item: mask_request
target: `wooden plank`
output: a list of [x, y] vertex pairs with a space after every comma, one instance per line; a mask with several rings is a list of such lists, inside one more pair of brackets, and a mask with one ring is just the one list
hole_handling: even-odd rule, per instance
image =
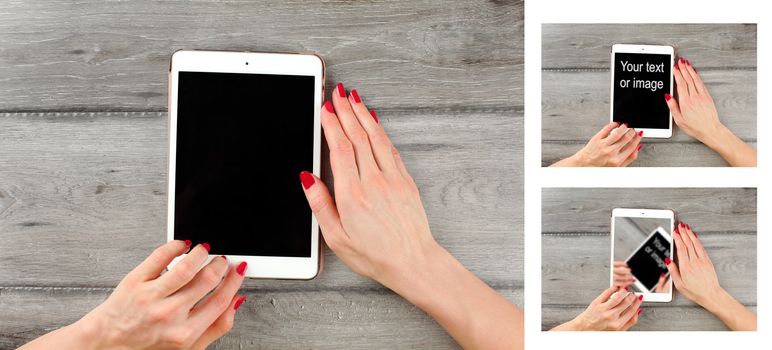
[[[15, 249], [0, 249], [0, 286], [77, 286], [112, 287], [154, 248], [165, 240], [167, 136], [166, 113], [20, 113], [0, 114], [0, 208], [0, 229], [5, 245]], [[522, 168], [522, 133], [515, 125], [522, 125], [522, 115], [514, 110], [466, 113], [387, 111], [378, 114], [419, 185], [435, 238], [468, 267], [486, 281], [497, 286], [522, 286]], [[274, 281], [250, 281], [246, 285], [286, 289], [333, 288], [346, 286], [373, 287], [375, 282], [356, 276], [331, 255], [327, 253], [325, 270], [321, 276], [310, 282]]]
[[[637, 324], [630, 329], [630, 331], [727, 331], [728, 329], [720, 320], [701, 307], [661, 307], [646, 305], [644, 311], [639, 319]], [[571, 319], [583, 311], [587, 306], [565, 307], [555, 307], [547, 306], [542, 308], [542, 330], [548, 330]], [[748, 307], [756, 314], [756, 306]]]
[[575, 232], [608, 233], [612, 209], [617, 207], [626, 208], [670, 208], [676, 212], [676, 219], [689, 223], [697, 232], [710, 231], [728, 232], [733, 231], [756, 232], [756, 214], [757, 192], [755, 188], [651, 188], [637, 189], [615, 188], [544, 188], [542, 192], [542, 232]]
[[[421, 311], [394, 294], [385, 290], [363, 291], [336, 290], [318, 291], [284, 291], [252, 289], [244, 291], [248, 298], [237, 314], [234, 329], [210, 348], [217, 349], [248, 348], [273, 349], [339, 349], [406, 348], [439, 349], [458, 348], [451, 338], [430, 318]], [[3, 321], [0, 325], [0, 348], [15, 348], [43, 334], [75, 321], [105, 299], [110, 294], [111, 289], [0, 289], [0, 303], [3, 307]], [[512, 301], [522, 304], [522, 290], [501, 290], [503, 294]]]
[[[633, 167], [721, 167], [728, 165], [717, 153], [701, 143], [695, 142], [653, 142], [646, 139], [637, 159], [628, 166]], [[587, 141], [579, 142], [574, 141], [560, 142], [551, 141], [542, 143], [542, 166], [549, 166], [560, 160], [573, 155], [585, 145]], [[757, 142], [747, 142], [752, 148], [757, 149]]]
[[[605, 125], [609, 122], [609, 96], [610, 73], [595, 71], [547, 71], [542, 73], [542, 138], [546, 141], [554, 140], [561, 141], [569, 140], [586, 142]], [[757, 137], [757, 128], [756, 71], [700, 71], [714, 100], [721, 121], [740, 138], [747, 141], [755, 141]], [[669, 139], [644, 139], [644, 143], [697, 141], [683, 132], [674, 123], [674, 135]]]
[[425, 106], [448, 108], [522, 106], [523, 53], [523, 1], [462, 1], [444, 2], [403, 0], [358, 2], [258, 1], [151, 1], [107, 2], [96, 0], [71, 1], [57, 0], [44, 3], [13, 1], [0, 4], [0, 97], [0, 111], [48, 110], [53, 111], [161, 111], [166, 109], [169, 56], [178, 49], [204, 49], [262, 51], [316, 52], [327, 61], [328, 87], [340, 80], [358, 89], [369, 104], [376, 109]]
[[[553, 305], [587, 305], [605, 289], [610, 286], [610, 269], [609, 265], [610, 239], [608, 234], [575, 234], [568, 233], [542, 235], [542, 303]], [[748, 305], [755, 305], [757, 301], [757, 244], [755, 232], [722, 232], [709, 231], [698, 233], [701, 240], [714, 264], [721, 286], [742, 303]], [[676, 306], [694, 305], [677, 291], [674, 300], [670, 303], [661, 305]]]
[[756, 24], [657, 24], [542, 24], [542, 66], [546, 68], [609, 68], [611, 46], [616, 43], [639, 44], [670, 45], [674, 47], [678, 56], [684, 56], [700, 68], [701, 72], [708, 69], [739, 68], [752, 68], [757, 66], [756, 52], [757, 40]]

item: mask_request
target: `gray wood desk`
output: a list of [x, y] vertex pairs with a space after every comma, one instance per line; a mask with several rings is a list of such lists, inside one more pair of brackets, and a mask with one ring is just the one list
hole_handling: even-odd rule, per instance
[[[542, 325], [544, 331], [571, 319], [583, 311], [591, 301], [610, 285], [610, 221], [612, 209], [619, 207], [628, 208], [668, 208], [675, 211], [676, 219], [689, 224], [698, 234], [716, 268], [720, 284], [740, 302], [755, 311], [756, 305], [757, 270], [756, 211], [757, 195], [756, 189], [715, 188], [602, 189], [594, 188], [547, 188], [542, 191]], [[719, 319], [687, 299], [676, 291], [672, 303], [643, 303], [644, 310], [638, 322], [631, 330], [727, 330]]]
[[[267, 51], [312, 51], [323, 55], [328, 65], [327, 91], [339, 80], [356, 89], [378, 114], [420, 187], [435, 238], [473, 272], [522, 307], [522, 109], [522, 50], [523, 6], [522, 1], [375, 1], [371, 2], [245, 1], [134, 1], [63, 1], [15, 2], [0, 4], [0, 320], [0, 349], [13, 348], [37, 336], [74, 321], [104, 300], [123, 276], [165, 240], [167, 136], [166, 108], [168, 59], [176, 49], [217, 49]], [[242, 289], [249, 297], [237, 314], [235, 329], [212, 348], [329, 348], [406, 348], [443, 349], [457, 346], [434, 321], [390, 291], [349, 271], [335, 256], [326, 251], [324, 273], [310, 282], [248, 280]]]
[[[677, 57], [684, 57], [697, 67], [713, 98], [722, 122], [744, 141], [756, 148], [756, 46], [757, 36], [755, 24], [542, 24], [542, 166], [548, 166], [575, 153], [609, 121], [610, 49], [614, 43], [669, 45], [674, 46]], [[726, 166], [725, 162], [713, 151], [674, 126], [674, 136], [669, 139], [644, 139], [644, 146], [638, 158], [631, 166]]]

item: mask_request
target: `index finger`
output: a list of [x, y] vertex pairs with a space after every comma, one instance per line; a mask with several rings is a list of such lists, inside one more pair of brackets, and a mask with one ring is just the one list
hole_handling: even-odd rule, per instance
[[593, 138], [600, 139], [598, 140], [603, 139], [607, 137], [611, 131], [618, 127], [620, 123], [616, 122], [613, 122], [606, 124], [602, 129], [593, 136]]
[[127, 278], [136, 279], [142, 281], [146, 281], [156, 279], [173, 260], [187, 251], [190, 247], [192, 241], [172, 240], [158, 247], [141, 263], [127, 275]]
[[[358, 179], [358, 171], [353, 146], [345, 134], [335, 113], [332, 105], [330, 101], [326, 101], [321, 112], [321, 122], [330, 154], [330, 164], [334, 177], [336, 183], [343, 183], [348, 184]], [[347, 188], [347, 186], [334, 186], [341, 189]]]
[[598, 297], [593, 300], [592, 304], [597, 305], [597, 304], [601, 304], [607, 301], [613, 293], [618, 291], [622, 288], [620, 286], [614, 285], [603, 291]]

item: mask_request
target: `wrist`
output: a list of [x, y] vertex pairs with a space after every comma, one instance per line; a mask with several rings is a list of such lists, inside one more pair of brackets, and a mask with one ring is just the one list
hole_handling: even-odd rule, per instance
[[91, 322], [87, 319], [88, 315], [87, 316], [79, 320], [74, 323], [63, 328], [62, 331], [67, 334], [67, 338], [75, 348], [79, 349], [90, 350], [101, 349], [100, 345], [101, 341], [100, 336], [100, 332], [97, 328], [97, 324]]
[[728, 144], [728, 140], [730, 140], [734, 135], [729, 129], [725, 127], [722, 123], [719, 122], [715, 124], [708, 127], [699, 135], [698, 134], [696, 138], [710, 148], [720, 153], [721, 148]]
[[383, 278], [377, 279], [383, 285], [400, 295], [412, 303], [417, 305], [422, 302], [422, 297], [432, 295], [431, 289], [436, 287], [438, 282], [434, 280], [441, 272], [442, 266], [446, 263], [449, 253], [433, 239], [421, 248], [418, 253], [414, 254], [412, 262], [402, 262], [400, 265], [390, 269]]
[[703, 297], [698, 300], [695, 300], [695, 302], [706, 309], [712, 313], [717, 315], [728, 309], [731, 304], [735, 301], [733, 297], [727, 292], [722, 288], [720, 287]]

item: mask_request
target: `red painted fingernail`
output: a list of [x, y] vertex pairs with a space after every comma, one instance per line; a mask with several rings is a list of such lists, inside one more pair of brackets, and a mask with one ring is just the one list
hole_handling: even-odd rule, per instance
[[225, 255], [221, 255], [220, 257], [227, 261], [227, 257]]
[[342, 83], [338, 83], [336, 88], [337, 88], [339, 95], [339, 97], [343, 97], [342, 98], [346, 97], [346, 95], [344, 87]]
[[680, 70], [680, 66], [679, 68], [678, 64], [677, 64], [674, 66], [675, 70]]
[[191, 240], [184, 240], [184, 241], [186, 248], [191, 246], [192, 244]]
[[687, 66], [690, 66], [690, 64], [688, 60], [685, 61]]
[[666, 257], [665, 260], [666, 265], [669, 265], [671, 263], [671, 259], [668, 257]]
[[664, 94], [666, 101], [669, 101], [672, 97], [669, 93], [665, 93], [665, 96]]
[[684, 223], [681, 221], [679, 221], [679, 223], [680, 227], [684, 227]]
[[660, 275], [660, 279], [661, 278], [665, 277], [665, 273], [661, 273]]
[[627, 291], [629, 291], [629, 286], [625, 286], [624, 289]]
[[687, 229], [691, 230], [689, 224], [686, 224]]
[[378, 114], [374, 111], [376, 110], [370, 110], [369, 112], [376, 122], [376, 123], [380, 123], [379, 122], [377, 115]]
[[637, 148], [637, 151], [640, 151], [642, 149], [643, 145], [644, 144], [639, 144]]
[[640, 309], [640, 307], [637, 313], [639, 316], [643, 311], [643, 309]]
[[643, 299], [643, 295], [639, 295], [638, 299], [642, 301]]
[[681, 57], [680, 56], [679, 61], [680, 63], [684, 63], [685, 62], [683, 58]]
[[639, 131], [638, 135], [642, 137], [643, 133], [643, 131]]
[[324, 105], [325, 108], [328, 112], [333, 113], [334, 113], [334, 110], [333, 106], [330, 101], [326, 101]]
[[360, 97], [355, 89], [352, 89], [350, 93], [356, 103], [360, 103], [361, 101]]
[[315, 182], [315, 181], [314, 177], [310, 173], [306, 171], [302, 171], [300, 174], [300, 179], [302, 184], [305, 189], [309, 189]]
[[247, 263], [246, 262], [242, 262], [237, 266], [236, 270], [239, 275], [244, 276], [245, 271], [247, 267]]
[[203, 243], [201, 244], [204, 249], [208, 252], [210, 251], [210, 245], [207, 243]]
[[245, 302], [246, 298], [246, 296], [243, 296], [238, 299], [237, 300], [234, 305], [234, 310], [238, 310], [243, 303]]
[[674, 233], [680, 235], [680, 233], [677, 227], [674, 229]]

